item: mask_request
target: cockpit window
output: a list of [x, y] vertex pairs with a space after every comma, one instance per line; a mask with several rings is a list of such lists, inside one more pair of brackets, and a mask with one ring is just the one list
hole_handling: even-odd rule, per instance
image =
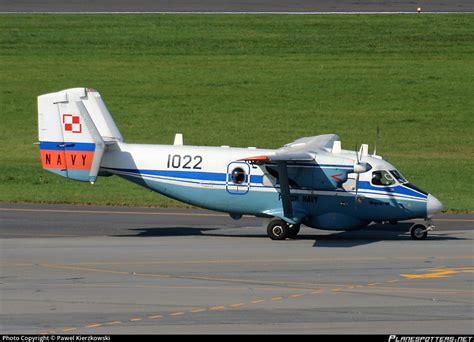
[[399, 183], [403, 184], [408, 182], [398, 170], [391, 170], [390, 172], [395, 178]]
[[383, 186], [387, 186], [394, 185], [396, 182], [393, 176], [387, 171], [382, 170], [380, 171], [373, 171], [372, 174], [372, 184], [374, 185]]

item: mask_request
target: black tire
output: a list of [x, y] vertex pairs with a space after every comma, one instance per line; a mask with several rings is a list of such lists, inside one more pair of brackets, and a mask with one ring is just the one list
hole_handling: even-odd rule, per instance
[[268, 224], [267, 229], [267, 233], [269, 237], [273, 240], [284, 240], [288, 237], [289, 229], [288, 225], [285, 221], [281, 220], [273, 220]]
[[425, 226], [421, 224], [414, 224], [410, 230], [410, 233], [413, 240], [423, 240], [427, 238], [428, 232]]
[[292, 224], [294, 225], [289, 225], [288, 230], [288, 235], [287, 237], [291, 239], [295, 239], [297, 236], [300, 230], [300, 224]]

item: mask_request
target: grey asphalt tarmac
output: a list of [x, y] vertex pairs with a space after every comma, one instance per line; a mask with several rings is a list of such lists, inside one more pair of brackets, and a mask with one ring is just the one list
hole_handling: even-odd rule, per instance
[[372, 226], [359, 232], [330, 232], [303, 228], [297, 240], [273, 241], [267, 238], [260, 219], [247, 217], [237, 222], [223, 214], [201, 210], [52, 205], [9, 204], [1, 203], [0, 208], [0, 333], [43, 334], [152, 334], [173, 333], [186, 334], [217, 333], [299, 333], [474, 334], [474, 247], [473, 242], [474, 214], [444, 214], [436, 216], [437, 229], [424, 241], [412, 241], [407, 232], [408, 224]]
[[282, 0], [260, 0], [254, 1], [242, 0], [238, 1], [230, 0], [204, 0], [200, 1], [186, 0], [177, 0], [173, 1], [163, 0], [93, 0], [89, 1], [77, 0], [70, 0], [66, 1], [60, 0], [24, 0], [20, 1], [0, 0], [0, 12], [290, 12], [415, 12], [418, 6], [424, 11], [433, 12], [474, 12], [474, 3], [470, 0], [422, 0], [414, 1], [406, 0], [384, 1], [368, 0], [364, 1], [338, 0], [298, 0], [294, 1]]

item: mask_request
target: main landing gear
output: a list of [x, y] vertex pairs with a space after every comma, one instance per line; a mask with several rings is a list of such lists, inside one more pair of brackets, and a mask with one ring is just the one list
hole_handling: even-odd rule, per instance
[[283, 220], [279, 219], [275, 219], [270, 221], [267, 227], [267, 233], [269, 237], [273, 240], [284, 240], [288, 238], [295, 239], [300, 230], [300, 224], [294, 224], [290, 225]]
[[410, 228], [410, 232], [412, 239], [417, 240], [423, 240], [427, 238], [428, 232], [433, 230], [435, 227], [432, 223], [431, 219], [425, 219], [425, 223], [424, 224], [418, 223], [412, 224], [414, 225]]

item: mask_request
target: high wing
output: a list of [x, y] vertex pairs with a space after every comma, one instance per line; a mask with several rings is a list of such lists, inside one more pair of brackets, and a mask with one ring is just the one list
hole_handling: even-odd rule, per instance
[[358, 173], [365, 172], [370, 169], [370, 165], [359, 162], [359, 157], [357, 160], [340, 154], [341, 150], [340, 139], [338, 135], [334, 134], [326, 134], [317, 136], [300, 138], [267, 155], [254, 156], [243, 158], [240, 160], [262, 165], [276, 165], [283, 210], [279, 215], [274, 213], [273, 216], [278, 216], [291, 224], [299, 223], [303, 218], [307, 214], [293, 210], [293, 205], [291, 200], [290, 183], [288, 164], [293, 165], [299, 162], [303, 162], [316, 165], [314, 169], [307, 172], [312, 172], [313, 183], [312, 186], [317, 190], [331, 190], [339, 187], [348, 179], [348, 174], [353, 172]]
[[308, 161], [315, 161], [315, 154], [322, 154], [330, 152], [333, 146], [335, 141], [340, 141], [339, 135], [333, 134], [324, 134], [326, 135], [321, 135], [309, 137], [303, 137], [285, 145], [271, 154], [259, 156], [254, 156], [240, 159], [244, 161], [255, 162], [270, 162], [285, 161], [289, 162]]

